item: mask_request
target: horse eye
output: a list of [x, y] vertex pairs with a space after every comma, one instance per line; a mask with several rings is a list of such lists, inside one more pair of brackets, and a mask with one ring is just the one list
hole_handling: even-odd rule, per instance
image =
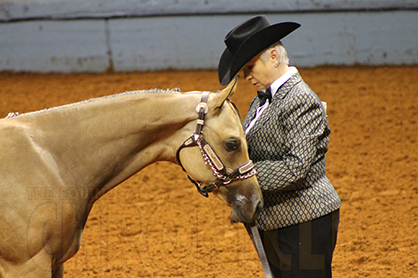
[[233, 138], [235, 139], [230, 139], [224, 142], [224, 143], [226, 150], [230, 151], [234, 151], [239, 149], [240, 147], [240, 141], [241, 140]]

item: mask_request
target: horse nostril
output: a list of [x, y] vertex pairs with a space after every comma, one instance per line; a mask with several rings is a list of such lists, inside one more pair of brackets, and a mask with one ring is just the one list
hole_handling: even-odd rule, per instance
[[262, 201], [259, 201], [256, 207], [255, 214], [257, 217], [258, 215], [261, 211], [263, 207], [263, 205]]

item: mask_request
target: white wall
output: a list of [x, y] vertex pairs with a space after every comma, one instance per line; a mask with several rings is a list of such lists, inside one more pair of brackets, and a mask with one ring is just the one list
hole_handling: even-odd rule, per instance
[[258, 13], [278, 13], [303, 12], [350, 11], [394, 10], [405, 9], [418, 9], [418, 0], [296, 0], [203, 0], [0, 0], [0, 21], [21, 19], [40, 18], [44, 19], [49, 18], [107, 18], [117, 16], [144, 16], [217, 14]]
[[238, 23], [256, 14], [266, 14], [270, 22], [293, 21], [300, 22], [303, 26], [283, 40], [293, 65], [301, 67], [309, 67], [327, 64], [334, 65], [350, 65], [354, 64], [381, 65], [418, 64], [418, 0], [351, 0], [282, 1], [274, 0], [258, 1], [254, 8], [254, 1], [246, 0], [225, 1], [221, 0], [151, 0], [147, 1], [131, 0], [0, 0], [0, 70], [47, 72], [103, 72], [110, 69], [117, 71], [142, 71], [164, 69], [197, 69], [216, 68], [220, 56], [224, 48], [223, 39], [226, 33]]

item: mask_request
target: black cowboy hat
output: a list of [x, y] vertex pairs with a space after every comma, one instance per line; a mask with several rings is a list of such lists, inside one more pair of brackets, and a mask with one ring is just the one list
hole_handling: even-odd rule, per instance
[[265, 16], [256, 16], [240, 24], [228, 33], [225, 38], [224, 41], [227, 47], [224, 51], [220, 59], [218, 69], [219, 80], [222, 86], [228, 84], [245, 64], [262, 51], [283, 38], [301, 26], [299, 23], [291, 22], [285, 22], [271, 25]]

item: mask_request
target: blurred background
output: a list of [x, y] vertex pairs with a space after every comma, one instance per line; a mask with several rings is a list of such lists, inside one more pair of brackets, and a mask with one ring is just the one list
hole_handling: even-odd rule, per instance
[[312, 67], [320, 65], [411, 65], [418, 63], [418, 0], [412, 0], [280, 0], [260, 0], [256, 1], [240, 0], [229, 1], [217, 0], [14, 0], [0, 0], [0, 71], [67, 72], [145, 71], [167, 69], [216, 69], [219, 57], [224, 48], [223, 38], [229, 30], [252, 15], [265, 14], [272, 23], [283, 21], [295, 21], [302, 24], [302, 28], [283, 40], [284, 46], [292, 50], [290, 54], [291, 63], [300, 67]]

